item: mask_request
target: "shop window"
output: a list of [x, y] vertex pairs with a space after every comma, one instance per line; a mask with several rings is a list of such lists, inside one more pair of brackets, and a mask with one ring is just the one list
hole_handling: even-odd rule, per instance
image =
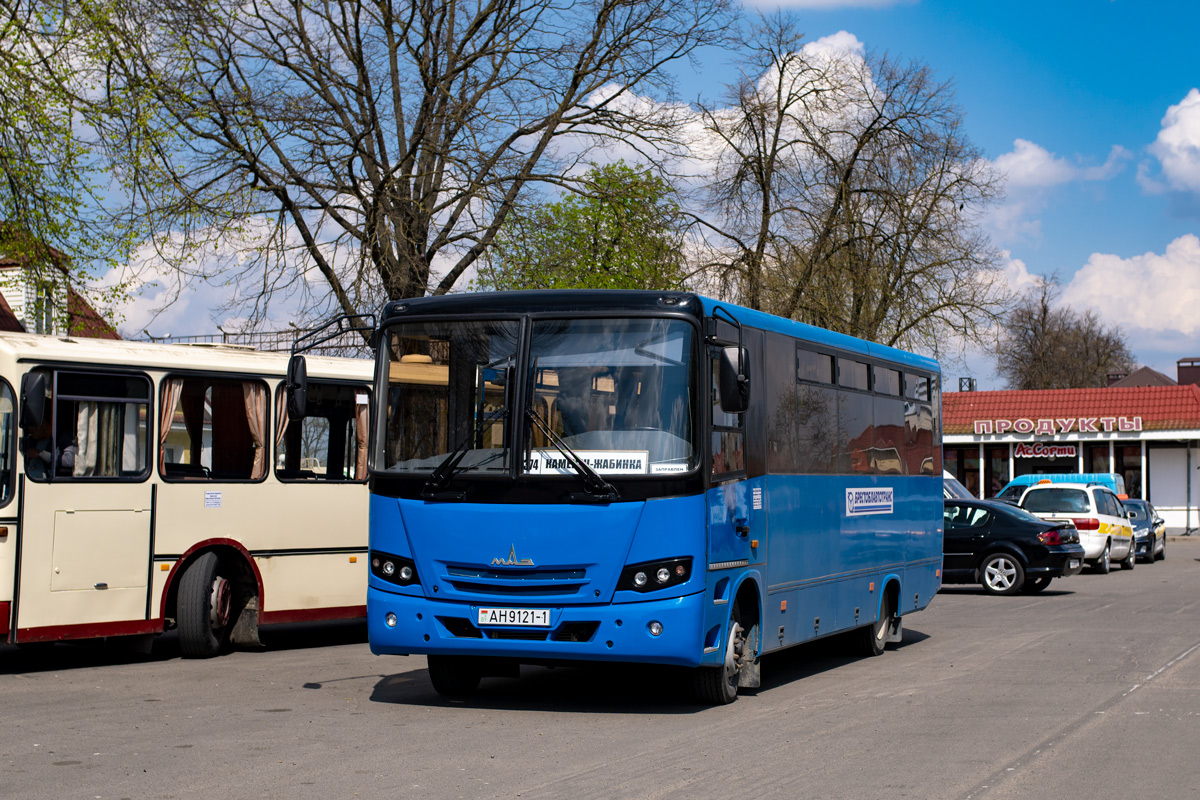
[[211, 481], [260, 480], [266, 476], [267, 387], [262, 381], [229, 379], [209, 376], [165, 378], [162, 383], [159, 427], [160, 471], [166, 480]]
[[337, 482], [364, 481], [367, 476], [368, 391], [366, 387], [309, 381], [305, 417], [300, 420], [289, 420], [286, 407], [286, 393], [282, 385], [276, 390], [276, 477], [282, 481]]

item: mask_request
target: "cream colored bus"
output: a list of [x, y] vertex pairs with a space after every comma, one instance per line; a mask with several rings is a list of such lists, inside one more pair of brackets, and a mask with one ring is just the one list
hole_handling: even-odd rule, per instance
[[157, 634], [176, 627], [184, 656], [211, 657], [233, 644], [257, 644], [259, 624], [361, 617], [365, 612], [367, 533], [366, 441], [372, 361], [309, 356], [306, 413], [302, 420], [288, 419], [285, 395], [286, 355], [233, 348], [154, 344], [3, 333], [0, 337], [0, 640], [18, 644], [84, 638]]

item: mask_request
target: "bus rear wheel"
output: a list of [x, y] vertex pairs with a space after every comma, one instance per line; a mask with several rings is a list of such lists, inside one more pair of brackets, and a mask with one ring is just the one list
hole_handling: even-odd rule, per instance
[[894, 630], [898, 630], [899, 620], [894, 618], [889, 595], [885, 592], [880, 605], [879, 616], [876, 623], [859, 628], [857, 632], [858, 642], [858, 649], [864, 656], [878, 656], [883, 654], [890, 635]]
[[436, 692], [441, 695], [452, 697], [466, 696], [474, 693], [479, 685], [482, 675], [479, 665], [473, 658], [462, 656], [434, 655], [427, 656], [429, 678]]
[[176, 614], [181, 653], [186, 658], [208, 658], [218, 655], [228, 647], [234, 596], [234, 584], [221, 573], [220, 561], [216, 553], [208, 552], [198, 557], [184, 572], [180, 581]]

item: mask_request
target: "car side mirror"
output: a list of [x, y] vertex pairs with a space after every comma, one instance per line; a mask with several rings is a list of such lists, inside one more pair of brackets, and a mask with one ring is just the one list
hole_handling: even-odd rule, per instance
[[749, 407], [750, 390], [749, 359], [746, 347], [731, 346], [722, 348], [719, 360], [718, 386], [720, 397], [720, 408], [726, 413], [737, 414], [745, 412]]
[[288, 363], [285, 387], [287, 412], [290, 420], [301, 420], [306, 416], [307, 390], [306, 361], [303, 355], [296, 354], [291, 357]]
[[46, 389], [47, 385], [46, 374], [39, 372], [30, 372], [23, 376], [21, 386], [19, 424], [22, 429], [29, 430], [41, 426], [45, 420]]

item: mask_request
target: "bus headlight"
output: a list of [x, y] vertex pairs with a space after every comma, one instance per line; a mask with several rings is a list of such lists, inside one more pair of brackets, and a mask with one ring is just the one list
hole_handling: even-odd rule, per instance
[[629, 565], [624, 568], [618, 583], [618, 589], [631, 590], [639, 592], [648, 592], [670, 587], [686, 582], [690, 577], [692, 562], [691, 556]]
[[377, 551], [370, 551], [370, 568], [373, 575], [387, 582], [402, 586], [407, 586], [420, 583], [415, 568], [415, 564], [411, 559]]

